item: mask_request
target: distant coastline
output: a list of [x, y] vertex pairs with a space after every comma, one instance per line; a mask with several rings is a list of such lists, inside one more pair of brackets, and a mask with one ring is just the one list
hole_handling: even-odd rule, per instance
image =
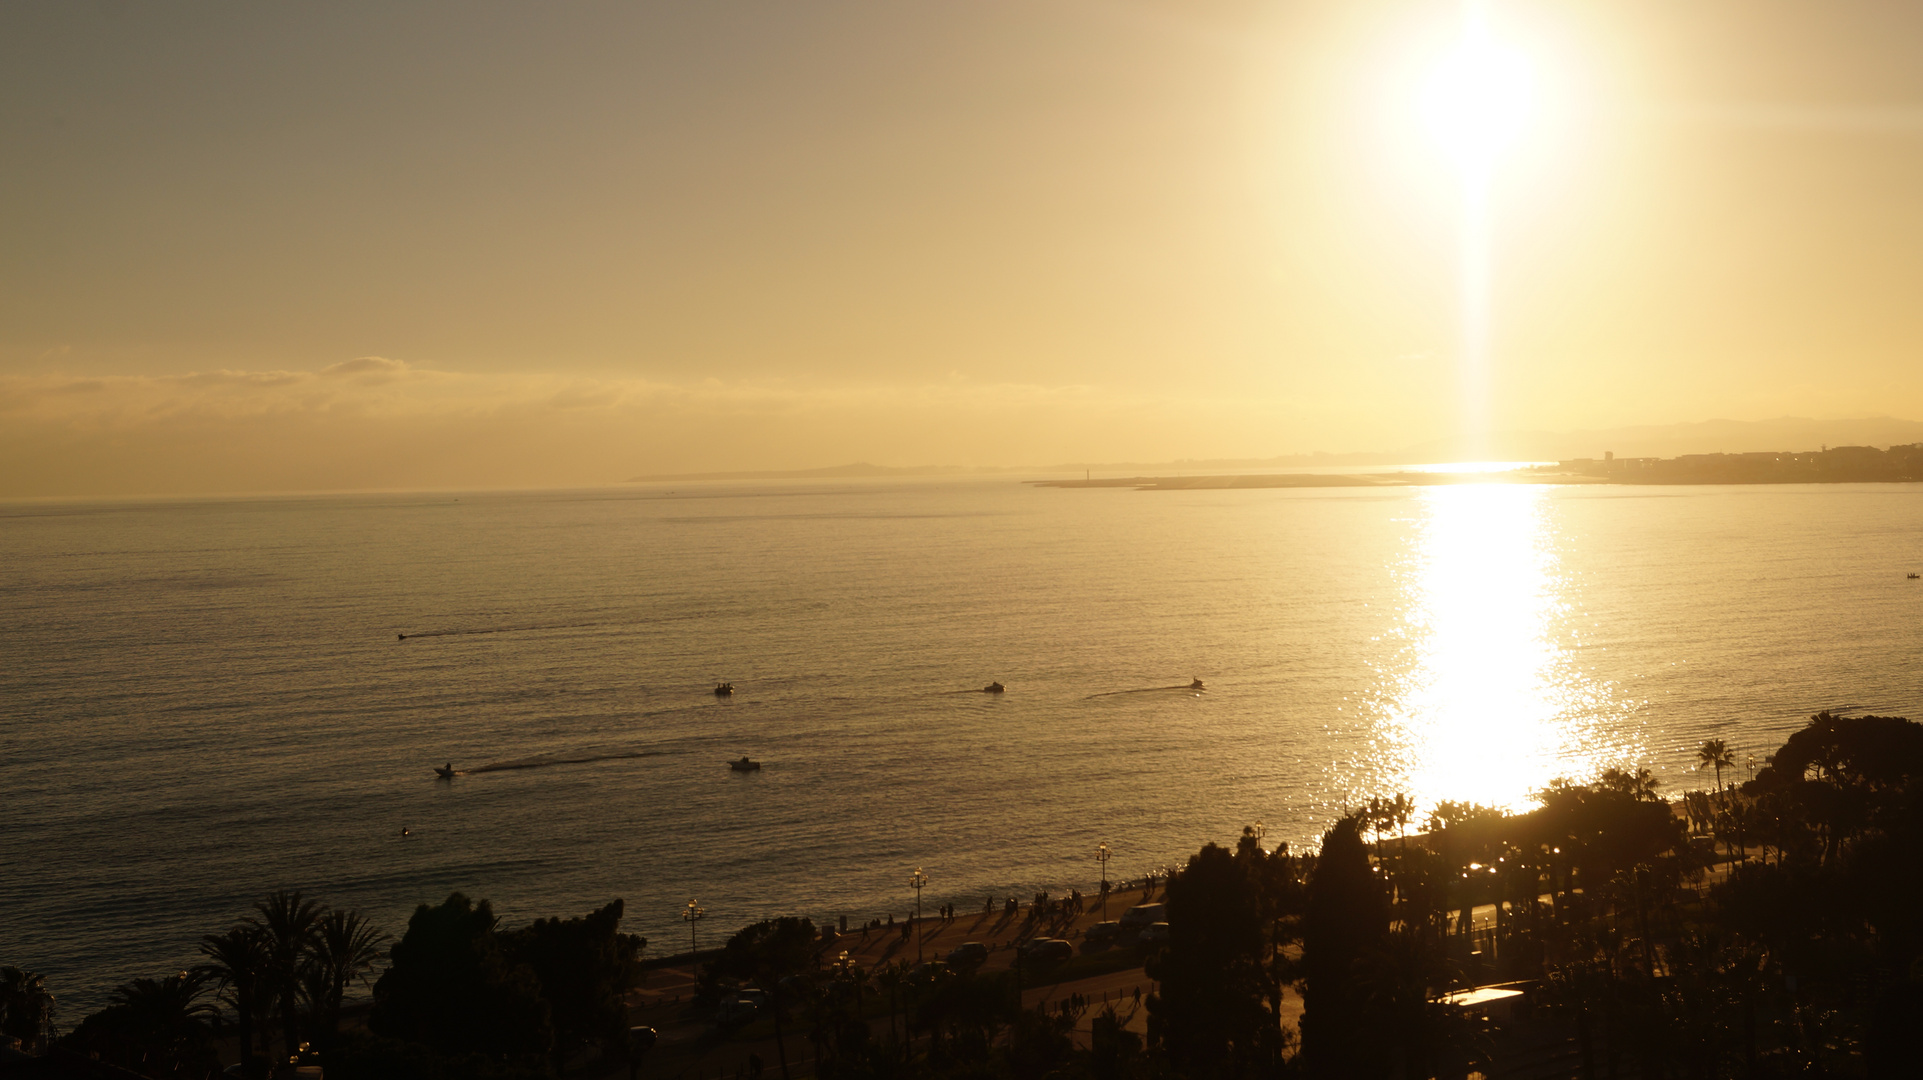
[[[1923, 443], [1923, 422], [1884, 417], [1831, 420], [1781, 417], [1762, 421], [1721, 420], [1558, 432], [1498, 431], [1472, 442], [1459, 438], [1432, 439], [1388, 450], [1290, 453], [1263, 457], [1166, 458], [1157, 460], [1080, 460], [1017, 464], [917, 464], [893, 466], [859, 462], [812, 468], [740, 468], [731, 470], [646, 473], [625, 478], [628, 484], [748, 481], [1020, 477], [1031, 480], [1083, 473], [1085, 478], [1103, 477], [1102, 486], [1225, 487], [1429, 485], [1461, 481], [1453, 476], [1409, 477], [1404, 472], [1424, 472], [1419, 466], [1469, 462], [1559, 462], [1529, 477], [1528, 482], [1717, 483], [1849, 482], [1908, 479], [1888, 474], [1838, 476], [1808, 460], [1813, 456], [1860, 474], [1865, 463], [1847, 460], [1851, 452], [1886, 446], [1892, 454]], [[1593, 460], [1580, 456], [1614, 449], [1616, 468], [1597, 470], [1608, 458]], [[1825, 447], [1819, 450], [1788, 453], [1775, 449], [1782, 446]], [[1252, 474], [1298, 474], [1288, 479], [1248, 479]], [[1903, 470], [1923, 477], [1912, 461]], [[1545, 473], [1569, 473], [1559, 480]]]
[[1673, 458], [1577, 458], [1528, 468], [1483, 472], [1409, 471], [1345, 474], [1251, 474], [1111, 477], [1026, 481], [1037, 487], [1078, 488], [1131, 488], [1139, 490], [1187, 490], [1249, 488], [1403, 487], [1496, 482], [1546, 484], [1723, 485], [1835, 483], [1905, 483], [1923, 480], [1923, 443], [1878, 448], [1863, 446], [1825, 447], [1815, 451], [1684, 455]]

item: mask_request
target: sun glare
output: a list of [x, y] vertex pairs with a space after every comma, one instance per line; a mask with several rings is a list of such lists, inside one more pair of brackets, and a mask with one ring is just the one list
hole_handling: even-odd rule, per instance
[[1535, 79], [1531, 64], [1520, 50], [1493, 37], [1481, 4], [1467, 4], [1462, 35], [1455, 48], [1437, 63], [1422, 89], [1422, 113], [1430, 134], [1469, 177], [1484, 177], [1506, 150], [1524, 133], [1534, 115]]

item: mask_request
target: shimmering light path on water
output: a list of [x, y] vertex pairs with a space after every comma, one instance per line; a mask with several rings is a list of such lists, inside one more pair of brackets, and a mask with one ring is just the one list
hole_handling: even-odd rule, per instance
[[1403, 644], [1386, 671], [1380, 743], [1373, 758], [1416, 799], [1418, 820], [1444, 798], [1520, 810], [1555, 776], [1589, 776], [1604, 764], [1644, 760], [1648, 748], [1630, 719], [1635, 704], [1572, 661], [1581, 634], [1550, 514], [1551, 487], [1493, 484], [1424, 488], [1415, 499], [1417, 514], [1407, 553], [1394, 567], [1405, 615], [1395, 637]]
[[[1097, 842], [1112, 843], [1111, 878], [1140, 875], [1262, 819], [1273, 839], [1312, 840], [1342, 808], [1375, 794], [1515, 803], [1550, 776], [1647, 763], [1672, 787], [1692, 784], [1689, 747], [1716, 734], [1746, 754], [1765, 751], [1814, 710], [1841, 705], [1923, 715], [1918, 664], [1923, 493], [1911, 486], [1685, 489], [1480, 487], [1166, 492], [1034, 490], [1011, 482], [941, 482], [0, 507], [0, 962], [47, 971], [72, 1023], [117, 980], [175, 970], [261, 891], [290, 885], [369, 911], [397, 931], [414, 904], [460, 889], [491, 898], [510, 923], [626, 898], [633, 927], [667, 950], [686, 940], [676, 912], [698, 896], [715, 934], [775, 912], [858, 918], [908, 911], [907, 873], [926, 867], [929, 905], [1093, 884]], [[731, 774], [723, 763], [746, 752], [766, 764], [761, 773]], [[449, 761], [474, 774], [436, 781], [430, 767]], [[958, 693], [997, 679], [1006, 694]]]

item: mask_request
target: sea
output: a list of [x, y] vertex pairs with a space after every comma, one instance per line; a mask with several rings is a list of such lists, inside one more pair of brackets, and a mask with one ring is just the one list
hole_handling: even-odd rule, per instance
[[748, 922], [783, 914], [854, 923], [912, 913], [919, 869], [926, 910], [1133, 880], [1258, 827], [1265, 844], [1312, 849], [1332, 820], [1374, 796], [1411, 795], [1423, 815], [1444, 799], [1521, 808], [1551, 779], [1647, 766], [1670, 793], [1714, 783], [1695, 763], [1703, 739], [1726, 739], [1740, 780], [1817, 710], [1923, 716], [1923, 540], [1923, 485], [1638, 487], [1471, 483], [1408, 487], [1161, 491], [1044, 488], [1000, 478], [655, 484], [563, 491], [0, 504], [0, 963], [44, 973], [70, 1028], [121, 982], [191, 966], [200, 936], [227, 928], [267, 891], [290, 887], [402, 933], [412, 909], [458, 892], [490, 900], [505, 925], [584, 913], [617, 897], [653, 956], [715, 946]]

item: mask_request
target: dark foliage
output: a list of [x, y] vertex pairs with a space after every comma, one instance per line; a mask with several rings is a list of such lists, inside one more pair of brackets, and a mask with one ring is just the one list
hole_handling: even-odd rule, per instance
[[1280, 1029], [1272, 1007], [1277, 988], [1264, 962], [1267, 953], [1260, 863], [1268, 858], [1252, 843], [1238, 856], [1211, 843], [1190, 858], [1184, 870], [1170, 878], [1166, 894], [1170, 939], [1167, 946], [1148, 962], [1147, 975], [1160, 983], [1160, 991], [1149, 998], [1151, 1035], [1160, 1041], [1174, 1070], [1188, 1076], [1249, 1077], [1272, 1071], [1281, 1061]]
[[64, 1048], [162, 1080], [205, 1077], [215, 1070], [216, 1061], [209, 1039], [213, 1007], [203, 1000], [206, 978], [198, 973], [185, 972], [162, 979], [137, 978], [114, 989], [109, 1007], [88, 1017], [62, 1041]]
[[[1897, 718], [1815, 715], [1750, 782], [1689, 795], [1688, 828], [1647, 770], [1608, 770], [1592, 783], [1554, 782], [1526, 814], [1449, 803], [1436, 807], [1420, 836], [1405, 836], [1411, 801], [1377, 799], [1330, 830], [1313, 858], [1265, 853], [1251, 829], [1233, 849], [1207, 845], [1166, 882], [1169, 937], [1149, 959], [1149, 1038], [1126, 1031], [1125, 1001], [1090, 1017], [1085, 998], [1022, 1009], [1018, 970], [979, 975], [897, 961], [871, 973], [845, 959], [827, 962], [808, 920], [774, 919], [741, 929], [702, 974], [709, 991], [770, 1008], [784, 1077], [791, 1031], [821, 1080], [1245, 1080], [1258, 1077], [1459, 1078], [1537, 1059], [1533, 1074], [1699, 1078], [1916, 1075], [1923, 992], [1923, 727]], [[620, 901], [580, 918], [547, 920], [504, 934], [488, 906], [457, 895], [416, 912], [375, 989], [374, 1036], [348, 1037], [327, 1055], [333, 1080], [533, 1080], [618, 1032], [641, 941], [619, 933]], [[329, 913], [294, 892], [263, 900], [254, 919], [202, 942], [208, 963], [191, 974], [129, 983], [64, 1041], [68, 1048], [157, 1077], [205, 1077], [212, 1068], [212, 989], [264, 1051], [290, 1023], [325, 1035], [342, 988], [365, 970], [374, 932], [350, 913]], [[46, 1030], [51, 999], [32, 975], [0, 968], [0, 1030]], [[1526, 1009], [1486, 1015], [1450, 992], [1505, 981], [1527, 989]], [[1300, 1052], [1291, 1057], [1280, 1019], [1291, 982], [1304, 999]], [[1705, 768], [1732, 769], [1730, 749], [1712, 738], [1698, 755]]]
[[457, 892], [439, 906], [418, 906], [403, 937], [391, 949], [389, 968], [377, 982], [370, 1026], [376, 1034], [421, 1043], [447, 1056], [473, 1054], [546, 1057], [554, 1044], [549, 1008], [534, 970], [524, 965], [512, 965], [503, 954], [496, 936], [497, 921], [486, 899], [476, 905]]
[[539, 920], [522, 929], [498, 936], [506, 962], [533, 970], [549, 1010], [554, 1034], [554, 1051], [558, 1062], [594, 1042], [613, 1044], [626, 1037], [625, 996], [639, 978], [639, 956], [646, 939], [618, 931], [625, 905], [618, 899], [582, 918]]
[[29, 1049], [38, 1048], [51, 1034], [54, 1000], [41, 975], [10, 966], [0, 966], [0, 1035], [16, 1038]]
[[1381, 948], [1388, 929], [1388, 906], [1384, 887], [1363, 843], [1359, 818], [1352, 816], [1340, 820], [1325, 836], [1308, 886], [1306, 910], [1302, 925], [1302, 991], [1305, 1009], [1301, 1025], [1302, 1066], [1313, 1076], [1366, 1078], [1386, 1075], [1387, 1059], [1379, 1040], [1371, 1038], [1373, 1022], [1364, 987], [1357, 974], [1366, 956]]
[[765, 972], [791, 974], [811, 966], [817, 934], [814, 924], [807, 918], [783, 917], [750, 924], [730, 937], [721, 954], [709, 963], [708, 970], [715, 978], [742, 981], [750, 980]]

